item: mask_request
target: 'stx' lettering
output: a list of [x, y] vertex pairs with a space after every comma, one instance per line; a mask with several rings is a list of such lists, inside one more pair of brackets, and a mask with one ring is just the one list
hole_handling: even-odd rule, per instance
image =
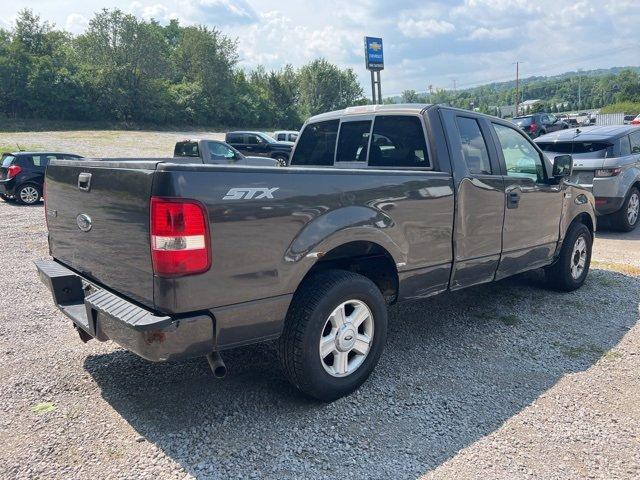
[[271, 188], [231, 188], [223, 198], [223, 200], [257, 199], [274, 199], [273, 195], [275, 191], [279, 190], [279, 187], [275, 187]]

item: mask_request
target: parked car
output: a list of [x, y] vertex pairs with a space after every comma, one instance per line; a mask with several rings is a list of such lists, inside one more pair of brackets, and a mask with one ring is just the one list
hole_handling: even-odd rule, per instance
[[268, 135], [261, 132], [251, 132], [238, 131], [227, 133], [224, 141], [244, 154], [249, 155], [274, 158], [283, 166], [287, 163], [293, 146], [293, 142], [278, 142]]
[[529, 115], [521, 116], [512, 118], [512, 121], [528, 134], [532, 138], [536, 138], [541, 135], [558, 130], [569, 128], [569, 124], [559, 119], [552, 114], [542, 113], [537, 113]]
[[192, 139], [190, 140], [184, 140], [176, 143], [174, 149], [174, 157], [187, 158], [198, 158], [204, 164], [238, 165], [251, 166], [281, 166], [281, 163], [277, 159], [253, 156], [245, 156], [237, 150], [224, 142], [214, 140], [200, 139]]
[[631, 119], [631, 124], [634, 125], [640, 125], [640, 114], [638, 114], [632, 121]]
[[[572, 171], [571, 156], [559, 155], [551, 164], [540, 149], [512, 123], [477, 113], [439, 105], [366, 105], [316, 116], [305, 123], [288, 168], [233, 169], [221, 166], [140, 161], [127, 165], [112, 160], [74, 162], [55, 160], [48, 167], [46, 204], [51, 260], [37, 261], [37, 269], [59, 308], [72, 319], [82, 339], [112, 340], [148, 360], [159, 361], [206, 355], [216, 376], [226, 372], [219, 351], [247, 344], [278, 339], [278, 352], [289, 380], [308, 395], [328, 402], [352, 392], [367, 379], [384, 349], [387, 330], [387, 304], [430, 296], [504, 278], [544, 266], [549, 286], [569, 292], [582, 286], [589, 268], [595, 221], [591, 192], [563, 181]], [[76, 188], [82, 174], [84, 189]]]
[[569, 180], [592, 191], [595, 197], [596, 214], [608, 217], [612, 222], [613, 226], [622, 231], [630, 231], [637, 227], [640, 207], [640, 126], [626, 126], [606, 126], [586, 127], [574, 130], [553, 133], [536, 139], [538, 146], [552, 156], [562, 154], [572, 154], [574, 159], [574, 172]]
[[42, 196], [45, 170], [50, 160], [55, 159], [79, 159], [83, 157], [74, 154], [50, 152], [33, 152], [19, 151], [2, 153], [0, 164], [0, 197], [4, 200], [14, 200], [21, 204], [31, 205], [39, 202]]
[[278, 131], [274, 132], [273, 137], [276, 141], [286, 141], [294, 143], [298, 137], [299, 133], [298, 131]]

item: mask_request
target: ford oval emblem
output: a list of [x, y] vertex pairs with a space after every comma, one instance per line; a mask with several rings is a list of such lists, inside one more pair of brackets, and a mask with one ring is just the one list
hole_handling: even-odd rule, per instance
[[78, 227], [81, 231], [86, 232], [90, 231], [92, 227], [92, 221], [90, 217], [86, 214], [79, 214], [76, 218], [77, 225]]

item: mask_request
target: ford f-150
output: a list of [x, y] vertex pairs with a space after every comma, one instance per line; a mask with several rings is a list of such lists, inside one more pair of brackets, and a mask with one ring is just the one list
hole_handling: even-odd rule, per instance
[[53, 160], [47, 169], [45, 204], [51, 259], [36, 262], [41, 278], [51, 291], [56, 305], [72, 320], [82, 340], [111, 340], [152, 362], [206, 355], [216, 374], [224, 373], [220, 350], [275, 339], [286, 376], [304, 393], [327, 402], [350, 393], [364, 382], [380, 358], [387, 335], [387, 304], [420, 298], [489, 282], [543, 267], [550, 287], [567, 291], [581, 287], [588, 272], [595, 226], [594, 199], [590, 191], [564, 181], [572, 169], [571, 155], [559, 155], [551, 162], [527, 136], [511, 123], [482, 114], [435, 105], [394, 105], [354, 107], [313, 117], [305, 123], [287, 168], [251, 167], [176, 163], [172, 160]]

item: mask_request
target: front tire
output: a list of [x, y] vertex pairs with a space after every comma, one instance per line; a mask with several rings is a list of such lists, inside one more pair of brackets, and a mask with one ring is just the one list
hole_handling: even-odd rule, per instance
[[288, 157], [282, 156], [275, 156], [274, 158], [277, 162], [277, 166], [280, 167], [286, 167], [287, 165], [287, 163]]
[[591, 232], [588, 227], [581, 223], [574, 223], [569, 229], [564, 239], [559, 257], [555, 263], [546, 268], [545, 272], [548, 285], [554, 289], [567, 292], [575, 290], [581, 287], [585, 280], [590, 266], [593, 238]]
[[633, 187], [630, 191], [621, 209], [612, 215], [612, 225], [618, 230], [626, 232], [630, 232], [636, 228], [639, 222], [640, 216], [640, 193], [637, 187]]
[[33, 205], [37, 203], [41, 199], [42, 195], [41, 189], [36, 185], [30, 184], [26, 184], [21, 186], [17, 189], [15, 197], [17, 202], [24, 205]]
[[288, 379], [302, 392], [321, 401], [332, 401], [351, 393], [364, 383], [376, 365], [384, 348], [387, 331], [387, 311], [385, 301], [378, 287], [368, 278], [348, 271], [328, 270], [316, 274], [305, 280], [295, 294], [286, 319], [284, 329], [278, 345], [279, 356]]

